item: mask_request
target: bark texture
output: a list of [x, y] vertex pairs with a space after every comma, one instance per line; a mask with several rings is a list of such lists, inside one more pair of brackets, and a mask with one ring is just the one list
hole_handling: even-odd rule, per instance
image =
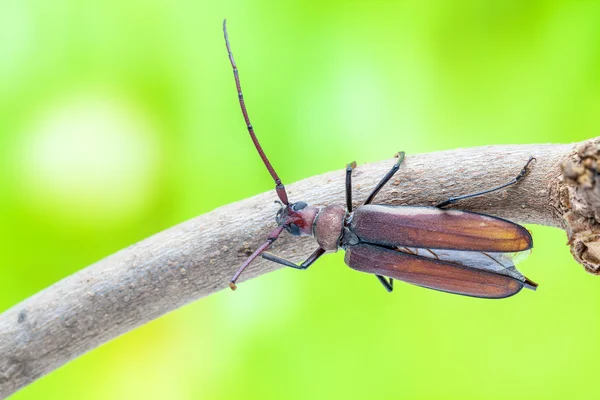
[[[0, 397], [5, 397], [82, 354], [122, 334], [183, 305], [228, 287], [228, 280], [236, 269], [275, 227], [276, 197], [274, 190], [248, 199], [227, 205], [166, 230], [118, 252], [68, 277], [6, 311], [0, 317]], [[408, 156], [399, 171], [377, 196], [374, 203], [398, 205], [432, 205], [453, 196], [487, 189], [508, 181], [520, 171], [530, 156], [537, 157], [529, 173], [519, 184], [485, 196], [461, 201], [453, 207], [499, 216], [516, 222], [552, 226], [566, 230], [574, 258], [592, 273], [600, 274], [600, 195], [598, 167], [600, 156], [600, 140], [593, 139], [579, 144], [549, 144], [482, 147]], [[312, 205], [344, 204], [344, 168], [287, 185], [290, 201], [302, 200]], [[393, 165], [393, 159], [375, 163], [358, 165], [353, 175], [355, 208], [368, 196], [371, 189]], [[271, 248], [271, 252], [299, 261], [317, 247], [313, 238], [296, 238], [284, 233]], [[254, 262], [242, 277], [242, 282], [280, 267], [276, 264], [260, 259]]]

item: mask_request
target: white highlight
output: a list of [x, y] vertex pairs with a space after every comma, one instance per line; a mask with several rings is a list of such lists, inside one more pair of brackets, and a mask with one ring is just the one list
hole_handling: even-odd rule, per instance
[[137, 108], [117, 96], [96, 92], [92, 92], [56, 102], [40, 115], [23, 135], [16, 161], [23, 190], [29, 201], [40, 207], [52, 206], [53, 212], [59, 212], [67, 217], [93, 219], [121, 218], [131, 213], [137, 213], [147, 204], [152, 194], [159, 155], [157, 136], [148, 121]]

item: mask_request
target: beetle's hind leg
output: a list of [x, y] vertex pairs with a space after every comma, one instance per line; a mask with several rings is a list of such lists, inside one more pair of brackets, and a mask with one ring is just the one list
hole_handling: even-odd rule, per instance
[[391, 293], [393, 290], [393, 278], [386, 279], [386, 277], [379, 275], [375, 275], [378, 279], [379, 281], [387, 291], [387, 292]]
[[504, 188], [517, 183], [524, 177], [526, 176], [529, 171], [529, 165], [536, 159], [532, 155], [517, 176], [508, 182], [499, 186], [486, 190], [478, 192], [460, 196], [450, 198], [446, 200], [435, 205], [439, 209], [463, 199], [475, 197], [490, 193]]
[[393, 176], [397, 172], [405, 157], [405, 153], [402, 151], [397, 153], [396, 157], [398, 157], [398, 161], [394, 165], [371, 192], [364, 204], [370, 204], [381, 189]]

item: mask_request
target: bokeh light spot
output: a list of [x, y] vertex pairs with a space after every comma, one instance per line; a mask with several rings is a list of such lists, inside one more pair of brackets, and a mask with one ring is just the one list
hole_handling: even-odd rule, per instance
[[36, 116], [23, 135], [16, 159], [17, 171], [22, 187], [21, 192], [29, 203], [38, 209], [83, 223], [87, 220], [96, 224], [100, 221], [109, 222], [139, 213], [148, 205], [152, 197], [159, 158], [158, 136], [140, 108], [118, 96], [100, 91], [93, 92], [80, 94], [56, 101]]
[[3, 44], [0, 47], [0, 77], [3, 77], [1, 86], [5, 88], [14, 82], [9, 78], [18, 73], [20, 68], [24, 68], [24, 60], [32, 48], [33, 38], [33, 26], [30, 14], [26, 5], [19, 1], [8, 1], [3, 4], [2, 12], [0, 14], [0, 42]]

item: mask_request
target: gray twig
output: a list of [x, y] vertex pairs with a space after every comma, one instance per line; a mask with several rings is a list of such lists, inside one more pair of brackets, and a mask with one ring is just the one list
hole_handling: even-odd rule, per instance
[[[5, 397], [73, 359], [120, 335], [183, 305], [228, 287], [228, 281], [234, 271], [275, 226], [276, 196], [274, 190], [251, 198], [230, 204], [166, 230], [118, 252], [66, 278], [8, 310], [0, 316], [0, 397]], [[496, 186], [514, 177], [532, 155], [537, 159], [528, 176], [518, 184], [496, 193], [459, 202], [457, 207], [482, 212], [520, 222], [558, 227], [567, 231], [575, 258], [591, 272], [598, 272], [600, 263], [600, 245], [598, 229], [600, 196], [597, 182], [598, 139], [574, 145], [551, 145], [493, 146], [408, 156], [396, 176], [377, 196], [375, 203], [401, 205], [432, 205], [447, 198]], [[344, 204], [344, 170], [337, 171], [309, 178], [287, 186], [291, 201], [303, 200], [313, 205]], [[377, 163], [358, 165], [353, 176], [355, 202], [357, 206], [394, 162], [387, 160]], [[295, 261], [307, 255], [314, 247], [313, 239], [297, 239], [285, 234], [273, 246], [273, 251]], [[276, 269], [278, 265], [258, 259], [241, 279], [249, 279]]]

